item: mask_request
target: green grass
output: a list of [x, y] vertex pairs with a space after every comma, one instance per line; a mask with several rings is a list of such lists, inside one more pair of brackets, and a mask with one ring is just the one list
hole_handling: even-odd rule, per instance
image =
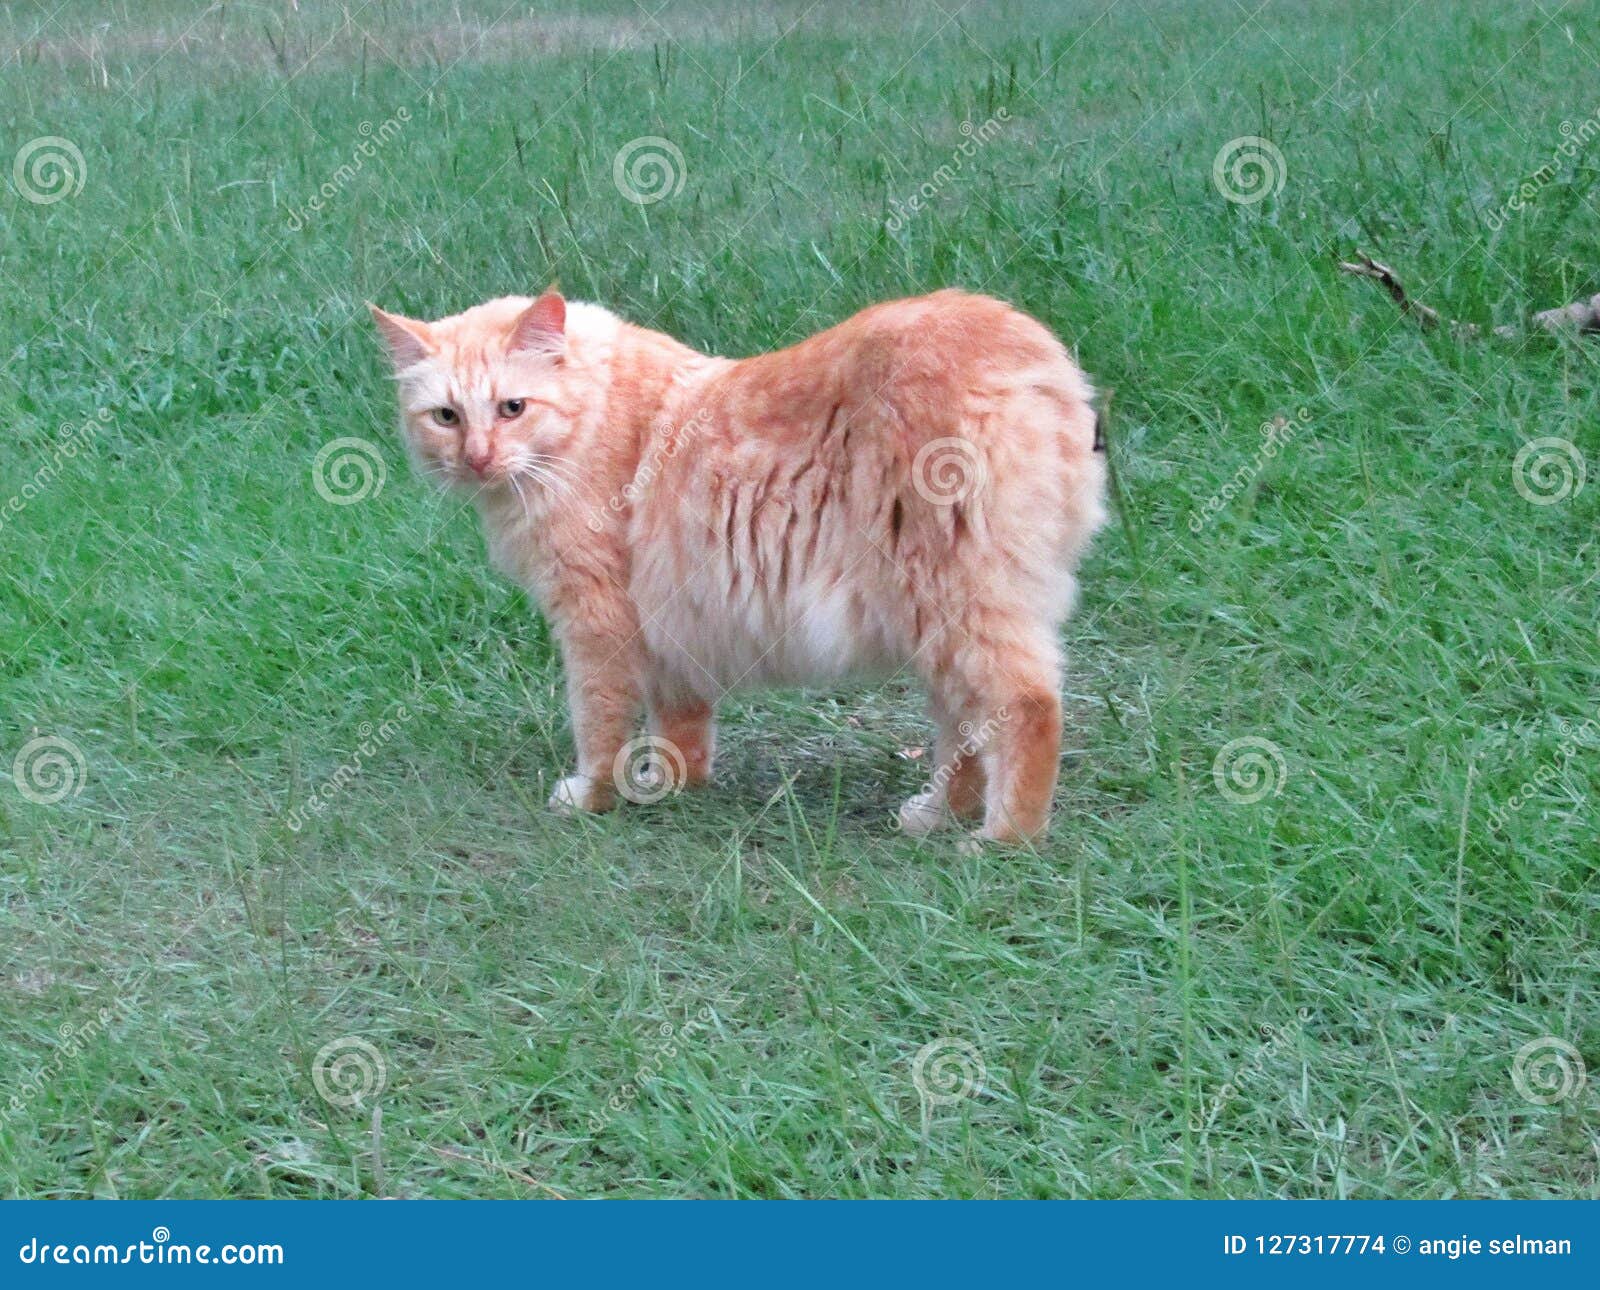
[[[1496, 324], [1600, 289], [1600, 138], [1576, 153], [1496, 232], [1489, 217], [1596, 110], [1597, 4], [1003, 3], [596, 6], [545, 16], [488, 0], [206, 6], [0, 5], [0, 170], [34, 137], [70, 138], [85, 157], [82, 191], [45, 206], [0, 187], [0, 500], [32, 490], [0, 523], [0, 775], [35, 736], [68, 739], [84, 761], [73, 795], [42, 805], [0, 778], [0, 1190], [23, 1196], [932, 1196], [1596, 1196], [1598, 1079], [1547, 1105], [1518, 1092], [1514, 1054], [1552, 1036], [1600, 1067], [1597, 726], [1597, 345], [1576, 340], [1465, 343], [1421, 332], [1335, 260], [1366, 249], [1449, 315]], [[1085, 567], [1082, 610], [1067, 630], [1069, 723], [1055, 832], [1039, 850], [971, 855], [894, 834], [889, 812], [927, 776], [926, 730], [912, 686], [730, 697], [714, 790], [573, 823], [541, 809], [570, 756], [557, 658], [531, 603], [488, 573], [473, 518], [408, 474], [392, 424], [392, 388], [362, 300], [429, 317], [551, 281], [712, 350], [739, 354], [781, 345], [876, 300], [956, 284], [1006, 297], [1057, 327], [1110, 400], [1118, 511]], [[1211, 177], [1218, 148], [1245, 134], [1270, 138], [1286, 161], [1283, 190], [1250, 206], [1225, 201]], [[649, 207], [622, 200], [611, 161], [636, 136], [665, 136], [684, 154], [683, 190]], [[335, 507], [312, 487], [317, 450], [340, 435], [371, 440], [388, 470], [381, 492]], [[1587, 456], [1588, 486], [1555, 505], [1532, 505], [1513, 485], [1518, 448], [1548, 436]], [[355, 1107], [312, 1077], [323, 1046], [352, 1036], [377, 1050], [385, 1086]], [[1283, 768], [1260, 801], [1230, 801], [1212, 772], [1221, 749], [1243, 737], [1270, 740]], [[985, 1071], [971, 1097], [924, 1100], [912, 1076], [917, 1053], [934, 1041]], [[1002, 109], [1002, 126], [903, 228], [885, 219]], [[1262, 423], [1305, 409], [1300, 430], [1256, 470]], [[405, 109], [398, 133], [339, 181], [365, 133]], [[62, 429], [108, 413], [38, 485]], [[298, 830], [290, 812], [335, 775], [343, 786]], [[337, 191], [298, 231], [290, 217], [328, 181]]]

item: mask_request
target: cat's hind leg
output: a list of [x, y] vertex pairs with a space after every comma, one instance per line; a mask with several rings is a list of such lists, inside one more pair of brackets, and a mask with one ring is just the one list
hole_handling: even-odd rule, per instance
[[920, 792], [903, 803], [898, 816], [901, 828], [910, 834], [920, 836], [982, 815], [984, 807], [984, 782], [978, 726], [936, 700], [932, 706], [936, 725], [935, 758], [928, 783]]
[[950, 654], [949, 672], [941, 681], [947, 691], [962, 694], [983, 774], [983, 825], [976, 835], [979, 840], [1014, 843], [1037, 839], [1046, 831], [1058, 772], [1062, 726], [1060, 657], [1053, 630], [1043, 623], [990, 618], [980, 612], [970, 615], [961, 646]]
[[1040, 839], [1047, 829], [1051, 804], [1058, 775], [1062, 726], [1061, 701], [1051, 678], [1039, 677], [1010, 691], [996, 709], [1006, 714], [996, 738], [985, 805], [984, 824], [977, 836], [983, 840], [1010, 843]]
[[665, 773], [675, 776], [681, 772], [682, 782], [674, 787], [695, 787], [707, 783], [712, 775], [715, 751], [715, 724], [712, 703], [699, 699], [667, 699], [653, 694], [647, 699], [650, 735], [665, 745], [657, 751], [668, 765]]

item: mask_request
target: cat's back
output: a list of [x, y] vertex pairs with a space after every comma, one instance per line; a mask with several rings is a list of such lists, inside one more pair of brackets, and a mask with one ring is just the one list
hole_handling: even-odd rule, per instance
[[997, 298], [947, 288], [934, 293], [875, 304], [788, 347], [734, 362], [719, 378], [715, 400], [728, 433], [741, 437], [789, 437], [796, 429], [849, 423], [859, 435], [880, 441], [888, 434], [914, 453], [920, 440], [968, 434], [1009, 399], [1039, 397], [1051, 402], [1073, 453], [1091, 451], [1093, 435], [1092, 391], [1060, 340], [1040, 322]]
[[1059, 340], [1042, 323], [999, 299], [958, 289], [948, 289], [871, 305], [839, 323], [786, 348], [748, 361], [753, 377], [776, 375], [786, 368], [813, 372], [831, 367], [854, 379], [877, 375], [885, 379], [933, 377], [952, 380], [1025, 369], [1069, 359]]
[[970, 361], [1006, 357], [1019, 360], [1060, 356], [1064, 351], [1048, 328], [1017, 308], [995, 297], [948, 287], [932, 293], [882, 302], [868, 307], [809, 339], [813, 342], [837, 342], [870, 348], [883, 347], [902, 354], [940, 349], [963, 365]]
[[697, 642], [692, 662], [726, 686], [736, 679], [797, 680], [897, 664], [943, 610], [998, 582], [1030, 612], [1054, 621], [1067, 609], [1075, 557], [1102, 519], [1103, 466], [1094, 450], [1092, 391], [1060, 341], [1040, 323], [999, 300], [956, 290], [878, 304], [785, 349], [743, 360], [720, 360], [682, 388], [669, 423], [685, 427], [669, 449], [647, 454], [631, 531], [633, 590], [656, 648], [671, 654], [674, 640]]

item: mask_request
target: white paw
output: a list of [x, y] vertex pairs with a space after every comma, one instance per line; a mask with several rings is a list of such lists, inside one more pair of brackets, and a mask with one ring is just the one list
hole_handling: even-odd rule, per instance
[[924, 836], [937, 830], [952, 825], [955, 821], [945, 802], [944, 795], [934, 790], [929, 790], [908, 799], [899, 808], [898, 819], [901, 829], [912, 836]]
[[557, 814], [570, 817], [581, 812], [589, 812], [595, 809], [592, 804], [594, 789], [593, 782], [587, 777], [580, 775], [572, 775], [559, 780], [548, 801], [548, 808]]

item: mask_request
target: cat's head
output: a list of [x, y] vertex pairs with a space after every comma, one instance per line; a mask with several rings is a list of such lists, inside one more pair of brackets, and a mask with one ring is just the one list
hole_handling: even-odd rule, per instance
[[559, 394], [566, 349], [566, 304], [553, 287], [536, 299], [511, 297], [495, 300], [429, 324], [368, 307], [393, 356], [406, 444], [421, 469], [448, 484], [481, 487], [504, 486], [521, 476], [538, 476], [552, 446], [567, 432]]

